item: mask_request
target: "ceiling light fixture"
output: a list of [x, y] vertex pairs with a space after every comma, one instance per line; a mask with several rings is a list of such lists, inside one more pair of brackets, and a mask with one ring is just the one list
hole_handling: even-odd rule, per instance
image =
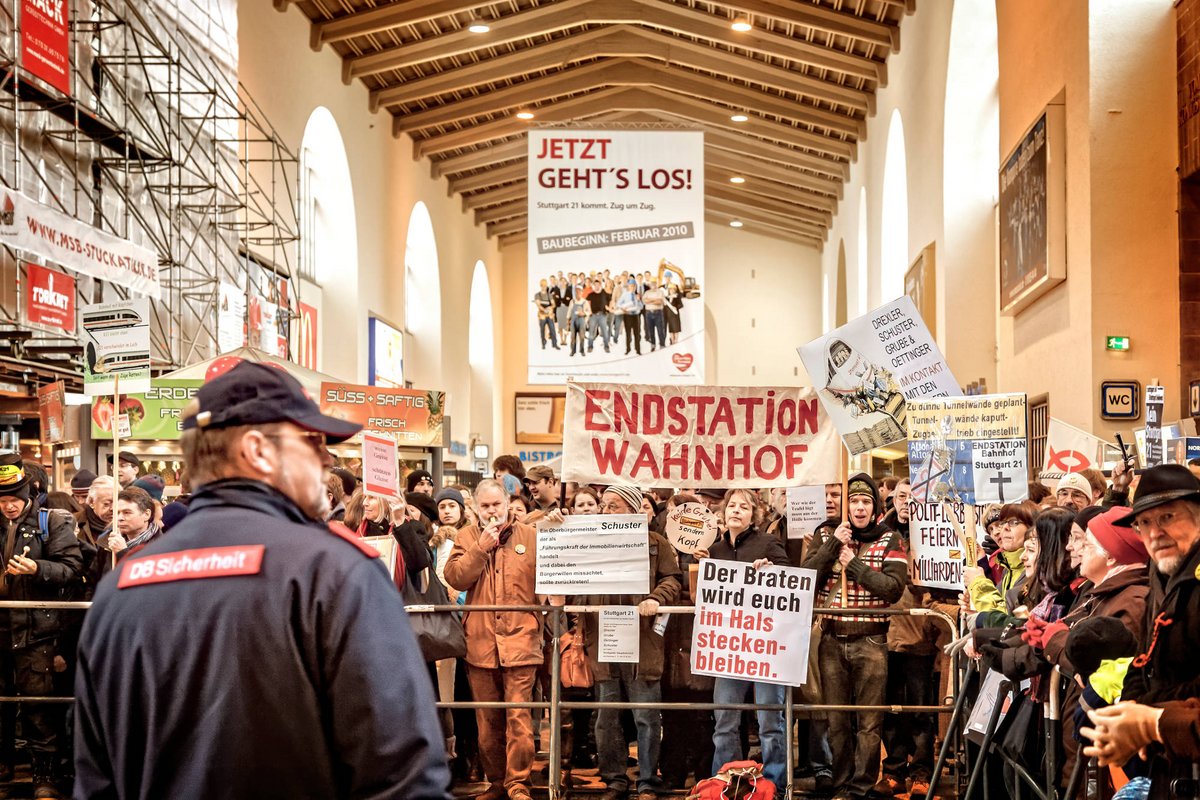
[[469, 32], [477, 34], [482, 34], [490, 31], [490, 26], [483, 22], [475, 19], [468, 27]]
[[743, 222], [739, 220], [735, 219], [729, 222], [729, 226], [733, 228], [743, 228]]
[[735, 184], [744, 184], [746, 180], [743, 176], [731, 176], [729, 182]]
[[516, 117], [523, 120], [532, 120], [535, 116], [533, 112], [526, 110], [521, 110], [516, 113]]
[[748, 19], [744, 17], [738, 17], [732, 22], [731, 26], [732, 30], [739, 32], [746, 32], [752, 30], [752, 26]]
[[738, 123], [742, 123], [748, 121], [749, 119], [748, 115], [741, 113], [734, 113], [730, 118], [732, 122]]

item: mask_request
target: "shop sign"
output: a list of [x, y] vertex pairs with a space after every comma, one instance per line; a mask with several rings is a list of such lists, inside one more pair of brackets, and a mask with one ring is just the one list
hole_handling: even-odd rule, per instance
[[65, 388], [62, 380], [41, 386], [38, 390], [38, 402], [41, 433], [41, 438], [44, 443], [56, 443], [66, 440], [65, 403]]
[[118, 414], [129, 415], [130, 433], [128, 437], [122, 434], [121, 439], [142, 440], [177, 440], [181, 434], [182, 412], [204, 381], [194, 379], [154, 379], [149, 392], [138, 394], [121, 394], [118, 409], [113, 409], [113, 398], [109, 396], [95, 397], [92, 407], [92, 438], [97, 439], [111, 439], [113, 426]]
[[20, 13], [21, 67], [66, 94], [70, 95], [70, 74], [67, 0], [22, 0]]
[[444, 446], [445, 392], [327, 382], [321, 384], [319, 406], [324, 414], [363, 425], [366, 429], [385, 432], [394, 436], [400, 446]]
[[318, 310], [314, 307], [299, 301], [298, 306], [298, 316], [299, 334], [297, 339], [296, 356], [296, 363], [314, 371], [318, 369]]
[[27, 318], [30, 323], [54, 328], [70, 334], [74, 334], [76, 322], [76, 308], [75, 304], [76, 288], [75, 280], [67, 275], [34, 263], [26, 263], [26, 310]]

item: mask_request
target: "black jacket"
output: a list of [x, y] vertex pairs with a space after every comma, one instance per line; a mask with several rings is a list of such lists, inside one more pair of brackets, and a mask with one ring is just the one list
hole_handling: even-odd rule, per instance
[[287, 497], [259, 482], [231, 478], [207, 484], [195, 494], [189, 514], [169, 533], [126, 560], [100, 584], [81, 636], [76, 684], [75, 797], [139, 799], [200, 797], [377, 798], [447, 800], [449, 776], [428, 672], [395, 587], [372, 549], [306, 518]]
[[[32, 576], [5, 575], [9, 601], [56, 601], [62, 599], [62, 590], [77, 577], [82, 567], [82, 559], [76, 535], [76, 522], [71, 514], [62, 510], [51, 510], [47, 517], [46, 533], [41, 532], [38, 507], [30, 501], [14, 532], [17, 539], [13, 548], [14, 554], [20, 554], [28, 547], [27, 557], [37, 562], [39, 570]], [[9, 609], [6, 613], [13, 649], [26, 647], [34, 643], [54, 638], [61, 629], [63, 621], [61, 611], [42, 609]], [[0, 520], [0, 547], [6, 535], [6, 521]]]
[[710, 558], [751, 563], [761, 558], [766, 558], [776, 565], [785, 566], [791, 565], [788, 555], [779, 539], [775, 536], [751, 527], [742, 533], [734, 542], [730, 542], [730, 533], [724, 530], [709, 549]]

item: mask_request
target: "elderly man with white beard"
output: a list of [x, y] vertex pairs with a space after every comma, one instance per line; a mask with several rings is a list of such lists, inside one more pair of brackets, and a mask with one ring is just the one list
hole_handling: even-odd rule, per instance
[[1117, 743], [1130, 730], [1145, 734], [1146, 755], [1150, 764], [1151, 799], [1173, 797], [1173, 784], [1194, 778], [1194, 762], [1181, 758], [1169, 758], [1157, 741], [1161, 741], [1160, 726], [1164, 703], [1200, 697], [1200, 481], [1183, 465], [1160, 465], [1143, 474], [1131, 513], [1114, 524], [1136, 529], [1153, 562], [1145, 629], [1140, 643], [1140, 654], [1133, 662], [1126, 677], [1120, 703], [1093, 717], [1094, 729], [1082, 732], [1096, 743], [1085, 752], [1109, 763], [1116, 755]]

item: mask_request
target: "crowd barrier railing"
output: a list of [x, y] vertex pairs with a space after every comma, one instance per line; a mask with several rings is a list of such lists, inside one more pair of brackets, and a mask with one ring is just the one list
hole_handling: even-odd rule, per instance
[[[796, 714], [877, 711], [897, 713], [951, 714], [959, 711], [962, 692], [958, 653], [952, 657], [952, 696], [956, 697], [954, 708], [944, 704], [924, 706], [886, 704], [882, 705], [818, 704], [794, 703], [791, 692], [786, 692], [784, 704], [724, 703], [566, 701], [562, 699], [560, 636], [565, 631], [564, 614], [597, 613], [606, 605], [512, 605], [492, 604], [468, 605], [406, 605], [407, 613], [491, 612], [502, 611], [540, 613], [548, 616], [550, 621], [550, 698], [545, 700], [521, 702], [499, 701], [438, 701], [437, 708], [524, 708], [549, 711], [549, 772], [548, 789], [550, 800], [559, 800], [563, 793], [562, 758], [562, 714], [563, 710], [613, 708], [625, 709], [700, 710], [730, 709], [749, 711], [768, 710], [783, 711], [788, 738], [786, 774], [792, 776], [795, 766], [795, 745], [792, 734]], [[851, 609], [814, 607], [814, 616], [927, 616], [947, 626], [952, 637], [958, 634], [957, 624], [951, 616], [935, 609]], [[2, 600], [0, 609], [88, 610], [92, 603], [84, 601], [22, 601]], [[44, 696], [0, 696], [0, 703], [74, 703], [74, 697]], [[947, 745], [952, 736], [963, 745], [957, 731], [952, 726], [943, 745], [927, 800], [932, 800], [938, 777], [946, 762]], [[695, 606], [661, 606], [657, 613], [678, 614], [695, 614]], [[782, 794], [787, 798], [794, 796], [790, 781]]]

